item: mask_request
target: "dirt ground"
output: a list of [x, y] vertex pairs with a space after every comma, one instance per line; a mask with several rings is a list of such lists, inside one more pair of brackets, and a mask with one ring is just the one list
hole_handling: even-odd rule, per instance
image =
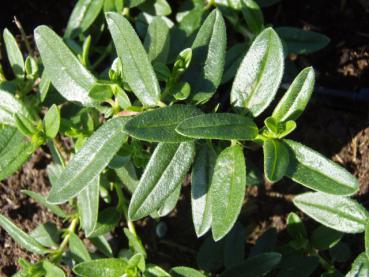
[[[319, 86], [348, 91], [347, 94], [354, 94], [361, 89], [369, 87], [369, 14], [359, 1], [327, 1], [317, 0], [305, 1], [285, 0], [279, 5], [265, 9], [266, 21], [279, 26], [297, 26], [323, 33], [331, 38], [331, 43], [326, 49], [308, 57], [298, 57], [297, 64], [301, 67], [312, 64], [317, 71]], [[369, 144], [367, 139], [369, 134], [368, 103], [364, 102], [347, 101], [344, 105], [335, 105], [334, 99], [324, 99], [317, 95], [299, 121], [299, 126], [292, 137], [317, 150], [345, 167], [360, 180], [360, 192], [355, 197], [369, 209], [369, 203], [367, 196], [369, 189]], [[190, 208], [190, 187], [187, 181], [182, 191], [182, 195], [175, 211], [169, 216], [163, 219], [168, 228], [166, 238], [159, 240], [154, 233], [157, 222], [148, 218], [138, 224], [138, 231], [149, 250], [150, 260], [166, 267], [177, 265], [196, 266], [196, 251], [202, 243], [196, 237], [192, 226]], [[15, 223], [26, 231], [30, 231], [39, 224], [50, 220], [62, 227], [61, 222], [50, 213], [21, 193], [20, 189], [27, 189], [46, 194], [50, 186], [46, 174], [46, 166], [50, 161], [50, 155], [41, 148], [19, 172], [7, 180], [0, 183], [0, 213], [11, 218]], [[276, 227], [283, 241], [286, 215], [295, 209], [288, 196], [303, 192], [303, 187], [293, 184], [286, 179], [273, 186], [267, 185], [248, 189], [248, 203], [243, 211], [241, 220], [245, 220], [249, 224], [253, 223], [256, 227], [247, 244], [252, 245], [259, 234], [271, 227]], [[11, 19], [14, 14], [22, 21], [27, 32], [31, 34], [33, 28], [40, 24], [51, 25], [60, 32], [65, 25], [74, 1], [58, 1], [54, 3], [40, 0], [36, 1], [11, 1], [0, 13], [0, 29], [8, 27], [15, 32]], [[15, 271], [18, 258], [23, 257], [33, 262], [38, 258], [22, 250], [0, 229], [0, 276], [11, 276]], [[348, 237], [354, 256], [363, 249], [362, 235]], [[122, 245], [126, 243], [118, 230], [113, 236], [114, 241]], [[343, 264], [341, 270], [346, 273], [349, 265]]]

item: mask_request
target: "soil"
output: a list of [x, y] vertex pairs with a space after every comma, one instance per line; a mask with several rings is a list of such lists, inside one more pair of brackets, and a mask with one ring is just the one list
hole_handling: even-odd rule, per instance
[[[283, 0], [281, 4], [265, 9], [266, 21], [276, 26], [294, 26], [324, 33], [332, 39], [330, 45], [320, 52], [306, 57], [300, 55], [295, 62], [301, 67], [312, 64], [318, 72], [318, 84], [325, 87], [348, 91], [351, 95], [364, 88], [369, 88], [369, 35], [367, 27], [369, 23], [368, 9], [363, 6], [362, 1], [327, 1], [317, 0], [305, 1]], [[369, 209], [369, 201], [365, 199], [369, 189], [369, 144], [367, 140], [369, 133], [368, 109], [358, 111], [354, 105], [336, 108], [331, 100], [322, 102], [318, 97], [313, 101], [300, 119], [298, 128], [292, 137], [340, 163], [356, 176], [360, 182], [360, 192], [355, 197]], [[167, 235], [159, 240], [154, 230], [158, 223], [151, 219], [147, 219], [138, 223], [138, 232], [149, 252], [150, 260], [167, 268], [178, 265], [196, 266], [196, 252], [202, 241], [196, 238], [192, 225], [190, 210], [190, 187], [187, 181], [183, 189], [181, 197], [174, 212], [161, 220], [167, 225]], [[50, 155], [40, 148], [20, 171], [7, 180], [0, 183], [0, 213], [10, 218], [25, 231], [30, 231], [42, 222], [51, 221], [61, 226], [61, 222], [50, 213], [21, 193], [20, 189], [27, 189], [46, 194], [50, 187], [46, 173], [46, 166], [50, 161]], [[241, 219], [255, 227], [247, 243], [247, 252], [261, 233], [272, 227], [276, 228], [282, 241], [285, 236], [285, 223], [288, 213], [296, 210], [291, 203], [291, 197], [305, 190], [301, 187], [285, 179], [277, 184], [250, 188], [248, 192], [248, 203], [245, 207]], [[75, 2], [70, 0], [52, 2], [43, 0], [33, 1], [20, 0], [8, 2], [7, 7], [0, 11], [0, 30], [7, 26], [13, 33], [18, 32], [12, 22], [12, 16], [16, 14], [29, 35], [36, 26], [42, 24], [51, 25], [57, 31], [61, 33]], [[15, 271], [18, 258], [22, 257], [35, 262], [38, 257], [20, 249], [0, 228], [0, 276], [11, 276]], [[345, 239], [350, 241], [350, 246], [354, 257], [363, 250], [363, 235], [346, 235]], [[127, 245], [122, 233], [114, 233], [113, 239], [117, 245]], [[349, 269], [349, 263], [342, 263], [339, 269], [345, 272]], [[314, 225], [313, 221], [306, 218], [310, 229]]]

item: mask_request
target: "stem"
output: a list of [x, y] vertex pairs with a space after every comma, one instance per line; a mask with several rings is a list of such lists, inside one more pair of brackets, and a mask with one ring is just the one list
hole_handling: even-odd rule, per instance
[[137, 233], [134, 225], [132, 221], [129, 219], [128, 214], [128, 202], [124, 195], [121, 187], [118, 183], [114, 183], [114, 187], [117, 193], [118, 199], [117, 209], [119, 212], [123, 212], [124, 216], [126, 220], [129, 231], [137, 237]]
[[54, 161], [56, 163], [60, 165], [64, 168], [65, 167], [65, 163], [64, 159], [61, 154], [58, 148], [55, 140], [49, 140], [48, 139], [47, 144], [49, 148]]
[[71, 221], [71, 222], [67, 230], [66, 229], [66, 234], [62, 242], [53, 254], [53, 255], [50, 260], [53, 261], [57, 261], [64, 252], [68, 244], [72, 233], [74, 233], [76, 229], [78, 222], [78, 216]]
[[25, 32], [20, 22], [16, 17], [15, 15], [14, 18], [14, 22], [17, 27], [19, 30], [21, 34], [22, 39], [24, 42], [28, 52], [30, 56], [34, 56], [33, 55], [32, 49], [29, 43]]

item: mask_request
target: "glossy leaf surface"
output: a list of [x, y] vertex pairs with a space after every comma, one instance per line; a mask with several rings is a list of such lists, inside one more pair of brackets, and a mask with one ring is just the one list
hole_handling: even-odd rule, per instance
[[231, 105], [244, 109], [255, 117], [264, 111], [272, 101], [277, 91], [283, 75], [284, 63], [284, 59], [281, 41], [273, 29], [268, 28], [258, 35], [249, 49], [239, 68], [232, 86], [231, 95]]
[[278, 121], [282, 122], [290, 120], [295, 120], [301, 115], [308, 103], [311, 97], [314, 88], [315, 80], [315, 73], [313, 67], [308, 67], [301, 71], [297, 77], [296, 77], [291, 85], [276, 107], [273, 112], [272, 117]]
[[287, 176], [291, 178], [296, 182], [314, 190], [337, 195], [350, 195], [354, 193], [358, 190], [359, 184], [356, 178], [353, 176], [346, 170], [335, 163], [329, 160], [317, 152], [297, 142], [290, 140], [284, 140], [290, 150], [290, 163], [287, 172]]
[[197, 236], [199, 237], [203, 235], [210, 229], [212, 221], [211, 204], [210, 195], [210, 187], [214, 169], [216, 157], [216, 153], [210, 145], [205, 144], [201, 145], [197, 151], [195, 159], [192, 170], [191, 179], [191, 199], [192, 217], [195, 230]]
[[70, 101], [75, 101], [85, 106], [93, 106], [93, 100], [88, 95], [88, 93], [96, 81], [95, 77], [83, 66], [69, 48], [64, 43], [62, 39], [52, 30], [46, 26], [40, 26], [35, 29], [34, 34], [37, 47], [40, 53], [41, 58], [44, 65], [47, 77], [60, 94], [66, 99]]
[[264, 170], [265, 176], [268, 181], [272, 183], [277, 182], [282, 179], [285, 175], [287, 171], [289, 163], [289, 151], [287, 147], [280, 140], [274, 139], [268, 139], [263, 143], [264, 161]]
[[148, 163], [137, 187], [132, 197], [129, 208], [129, 217], [133, 220], [137, 220], [153, 212], [162, 205], [169, 195], [179, 186], [180, 186], [192, 163], [195, 153], [195, 146], [193, 142], [185, 142], [178, 144], [167, 144], [161, 143], [157, 146]]
[[154, 71], [144, 48], [139, 38], [128, 20], [118, 13], [108, 12], [106, 16], [108, 24], [116, 49], [117, 53], [123, 64], [123, 74], [127, 82], [132, 90], [144, 106], [153, 106], [157, 105], [160, 97], [160, 88]]
[[126, 118], [119, 117], [110, 120], [104, 124], [90, 137], [79, 151], [68, 164], [52, 188], [48, 196], [47, 201], [54, 204], [63, 203], [75, 196], [85, 188], [86, 188], [90, 181], [97, 177], [108, 164], [113, 157], [120, 148], [126, 138], [126, 134], [122, 131], [126, 122]]
[[359, 233], [365, 231], [365, 224], [368, 219], [369, 215], [363, 206], [354, 200], [342, 196], [338, 196], [317, 192], [312, 192], [299, 195], [292, 200], [296, 206], [305, 213], [320, 223], [328, 227], [344, 233]]
[[214, 240], [217, 241], [226, 235], [233, 226], [236, 221], [241, 209], [244, 198], [246, 183], [246, 166], [242, 146], [236, 145], [227, 148], [223, 150], [216, 160], [211, 186], [211, 199], [212, 221], [212, 231]]
[[252, 119], [240, 115], [228, 113], [214, 113], [212, 114], [204, 114], [188, 118], [181, 122], [176, 128], [177, 132], [184, 136], [199, 139], [208, 139], [231, 140], [250, 140], [255, 138], [258, 133], [258, 128]]

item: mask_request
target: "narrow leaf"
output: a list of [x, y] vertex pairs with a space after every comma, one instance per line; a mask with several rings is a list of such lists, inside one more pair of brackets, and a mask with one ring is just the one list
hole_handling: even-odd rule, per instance
[[47, 137], [51, 139], [55, 137], [57, 134], [59, 130], [60, 126], [60, 112], [57, 106], [55, 105], [56, 104], [52, 105], [46, 114], [44, 119], [43, 122], [45, 133]]
[[1, 88], [0, 89], [0, 123], [3, 124], [12, 126], [16, 126], [16, 121], [15, 114], [23, 116], [27, 118], [31, 118], [31, 116], [24, 104], [19, 100], [15, 98], [15, 96], [7, 91]]
[[32, 237], [19, 228], [10, 220], [4, 216], [0, 214], [0, 226], [7, 232], [9, 236], [11, 236], [18, 245], [27, 250], [34, 253], [42, 255], [46, 254], [49, 251], [45, 248], [38, 242]]
[[160, 96], [160, 89], [159, 84], [145, 50], [139, 38], [128, 20], [118, 13], [109, 12], [106, 15], [107, 22], [116, 48], [117, 53], [123, 64], [123, 74], [128, 84], [134, 93], [142, 103], [144, 106], [157, 106]]
[[206, 277], [204, 274], [192, 268], [180, 266], [179, 267], [175, 267], [170, 270], [170, 272], [171, 276], [176, 277]]
[[18, 130], [12, 127], [4, 127], [0, 127], [0, 181], [10, 176], [22, 166], [28, 159], [33, 152], [34, 152], [36, 147], [29, 142]]
[[273, 112], [272, 117], [278, 121], [283, 122], [290, 120], [296, 120], [301, 115], [308, 103], [311, 97], [314, 88], [315, 80], [315, 73], [313, 67], [308, 67], [301, 71], [297, 77], [294, 80], [285, 94], [276, 107]]
[[88, 277], [121, 277], [126, 273], [127, 263], [124, 259], [108, 258], [110, 259], [98, 259], [86, 262], [83, 262], [77, 265], [73, 268], [73, 272], [79, 276]]
[[87, 237], [91, 235], [94, 230], [97, 223], [98, 218], [99, 204], [99, 191], [100, 177], [98, 176], [91, 180], [85, 189], [78, 194], [78, 200], [77, 202], [78, 206], [78, 211], [80, 218], [82, 227]]
[[296, 182], [314, 190], [337, 195], [350, 195], [354, 193], [358, 190], [359, 186], [358, 180], [346, 170], [335, 163], [329, 160], [317, 152], [301, 144], [294, 141], [285, 139], [284, 141], [288, 146], [291, 151], [290, 156], [290, 164], [286, 175], [291, 178]]
[[167, 22], [161, 17], [155, 17], [149, 25], [144, 42], [144, 45], [148, 55], [149, 60], [153, 63], [158, 62], [166, 64], [168, 58], [170, 42], [170, 38], [169, 35], [170, 29]]
[[42, 262], [43, 269], [45, 270], [45, 274], [44, 277], [64, 277], [66, 276], [63, 270], [52, 263], [46, 260]]
[[322, 225], [319, 225], [313, 232], [311, 236], [311, 243], [314, 248], [321, 250], [326, 250], [333, 247], [334, 246], [340, 241], [343, 236], [343, 233], [337, 231], [330, 228], [328, 228]]
[[220, 11], [215, 9], [206, 19], [196, 36], [196, 37], [191, 47], [193, 51], [192, 61], [188, 69], [183, 76], [183, 81], [187, 81], [191, 87], [191, 99], [197, 103], [203, 103], [208, 101], [213, 95], [221, 83], [225, 60], [226, 40], [226, 30], [224, 20]]
[[310, 192], [296, 196], [293, 201], [296, 206], [305, 213], [320, 223], [328, 227], [344, 233], [359, 233], [364, 231], [366, 222], [368, 219], [369, 215], [363, 206], [354, 200], [342, 196], [338, 196], [317, 192]]
[[193, 139], [182, 136], [175, 131], [176, 126], [182, 121], [187, 118], [201, 114], [201, 110], [191, 105], [174, 105], [167, 107], [158, 109], [151, 111], [145, 112], [136, 116], [129, 120], [125, 126], [124, 131], [132, 137], [142, 140], [154, 142], [165, 142], [172, 143], [192, 140]]
[[369, 274], [369, 260], [365, 253], [361, 253], [355, 260], [352, 264], [351, 266], [351, 270], [346, 274], [346, 277], [351, 277], [368, 276]]
[[172, 193], [164, 202], [159, 208], [157, 212], [157, 213], [159, 217], [163, 217], [167, 215], [175, 208], [180, 196], [181, 188], [181, 186], [178, 186]]
[[176, 131], [180, 134], [184, 136], [199, 139], [208, 139], [231, 140], [250, 140], [255, 138], [258, 133], [258, 128], [252, 119], [240, 115], [228, 113], [215, 113], [211, 114], [204, 114], [188, 118], [183, 121], [176, 127]]
[[78, 263], [82, 262], [83, 261], [90, 261], [91, 259], [90, 255], [85, 245], [81, 239], [74, 233], [71, 233], [70, 236], [69, 245], [69, 249], [71, 253], [73, 260], [74, 260]]
[[93, 23], [101, 11], [105, 0], [79, 0], [74, 7], [68, 22], [65, 32], [64, 36], [69, 38], [73, 38], [86, 31]]
[[113, 230], [119, 223], [121, 216], [121, 215], [117, 210], [117, 209], [113, 207], [109, 207], [99, 212], [97, 223], [91, 235], [90, 233], [90, 238], [99, 236], [104, 235], [109, 232]]
[[109, 243], [105, 237], [101, 235], [101, 236], [94, 237], [89, 239], [97, 249], [97, 250], [103, 254], [107, 257], [113, 257], [113, 251]]
[[12, 69], [14, 73], [17, 78], [22, 79], [24, 78], [25, 68], [24, 69], [25, 64], [22, 53], [20, 50], [18, 45], [14, 37], [9, 30], [5, 28], [3, 34], [3, 39], [4, 39], [7, 56], [9, 60]]
[[299, 28], [291, 27], [279, 27], [275, 30], [281, 38], [286, 44], [288, 53], [301, 54], [310, 54], [318, 51], [325, 47], [329, 44], [330, 40], [327, 36], [316, 32], [303, 30]]
[[46, 247], [52, 247], [57, 248], [60, 241], [60, 233], [62, 233], [58, 230], [56, 225], [50, 222], [47, 222], [47, 223], [40, 225], [29, 234], [38, 242], [42, 245]]
[[97, 177], [105, 168], [125, 141], [126, 137], [123, 128], [126, 122], [126, 118], [119, 117], [110, 120], [101, 126], [86, 142], [76, 155], [72, 159], [67, 166], [52, 188], [48, 196], [47, 200], [49, 203], [56, 204], [63, 203], [75, 196], [85, 188], [86, 188], [90, 181]]
[[265, 176], [268, 181], [272, 183], [277, 182], [282, 179], [285, 175], [287, 171], [289, 163], [289, 152], [287, 147], [280, 141], [276, 139], [268, 139], [263, 143], [264, 159], [264, 170]]
[[212, 230], [213, 236], [215, 241], [219, 240], [227, 234], [234, 225], [241, 210], [245, 192], [246, 182], [246, 166], [242, 146], [236, 145], [227, 148], [221, 152], [216, 161], [214, 172], [212, 179], [211, 190]]
[[44, 65], [47, 76], [60, 94], [66, 99], [70, 101], [75, 101], [85, 106], [93, 106], [93, 100], [88, 95], [88, 93], [96, 81], [95, 77], [83, 66], [68, 47], [64, 43], [60, 37], [52, 30], [46, 26], [40, 26], [35, 29], [34, 34], [37, 47], [40, 53], [41, 58]]
[[267, 28], [257, 36], [244, 58], [239, 68], [232, 86], [231, 95], [231, 103], [236, 107], [244, 109], [255, 117], [262, 113], [269, 105], [273, 99], [277, 91], [283, 75], [284, 63], [283, 48], [280, 40], [278, 36], [272, 28]]
[[203, 235], [210, 229], [212, 220], [210, 193], [211, 178], [213, 174], [215, 163], [216, 158], [216, 154], [213, 148], [206, 144], [201, 146], [197, 152], [193, 166], [191, 177], [191, 203], [193, 224], [194, 224], [196, 235], [199, 237]]
[[167, 144], [159, 143], [148, 163], [137, 187], [132, 197], [129, 208], [129, 217], [133, 220], [137, 220], [148, 215], [160, 207], [168, 196], [183, 182], [184, 178], [188, 171], [194, 158], [195, 146], [193, 142], [185, 142], [178, 144]]
[[242, 7], [242, 13], [245, 20], [249, 28], [254, 34], [258, 34], [263, 30], [264, 26], [264, 20], [263, 13], [258, 4], [253, 0], [243, 0], [241, 1]]
[[60, 217], [65, 218], [68, 216], [62, 209], [55, 205], [47, 203], [46, 198], [42, 195], [32, 191], [26, 190], [22, 190], [21, 192], [27, 195], [36, 201], [36, 202], [50, 210], [51, 212]]
[[224, 73], [222, 77], [222, 84], [226, 83], [232, 79], [234, 78], [241, 63], [245, 52], [247, 51], [247, 45], [244, 43], [238, 43], [234, 45], [228, 50], [227, 50], [225, 58]]

